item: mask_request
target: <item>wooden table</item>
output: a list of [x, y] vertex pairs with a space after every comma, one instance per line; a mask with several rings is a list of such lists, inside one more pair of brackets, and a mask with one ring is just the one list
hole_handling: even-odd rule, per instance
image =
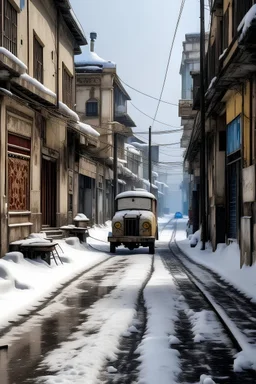
[[33, 243], [24, 244], [24, 243], [20, 245], [20, 249], [24, 256], [25, 257], [32, 259], [34, 259], [39, 256], [44, 260], [50, 265], [51, 261], [52, 257], [53, 258], [56, 264], [57, 265], [58, 265], [57, 261], [57, 257], [62, 264], [63, 264], [56, 249], [57, 244], [59, 243], [49, 242], [50, 243], [44, 242], [31, 242]]

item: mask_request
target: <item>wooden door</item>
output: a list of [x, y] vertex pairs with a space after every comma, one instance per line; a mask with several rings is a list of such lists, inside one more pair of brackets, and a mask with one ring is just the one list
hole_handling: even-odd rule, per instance
[[47, 225], [51, 227], [56, 227], [56, 202], [57, 192], [56, 194], [57, 186], [57, 168], [56, 161], [52, 161], [44, 159], [42, 159], [41, 192], [41, 198], [42, 220], [42, 225]]

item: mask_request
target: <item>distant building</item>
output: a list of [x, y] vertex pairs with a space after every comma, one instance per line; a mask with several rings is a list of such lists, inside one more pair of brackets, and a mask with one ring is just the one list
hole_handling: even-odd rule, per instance
[[79, 171], [79, 210], [90, 217], [95, 217], [95, 221], [101, 223], [111, 218], [113, 210], [113, 181], [114, 133], [117, 133], [118, 169], [118, 177], [119, 191], [130, 190], [134, 187], [142, 187], [142, 182], [139, 177], [141, 173], [141, 152], [134, 147], [125, 145], [127, 138], [133, 134], [132, 128], [136, 126], [127, 112], [127, 101], [131, 99], [117, 76], [116, 64], [110, 61], [102, 59], [94, 50], [94, 45], [97, 34], [91, 32], [91, 49], [84, 53], [83, 59], [75, 63], [76, 74], [76, 109], [81, 121], [94, 127], [100, 134], [99, 147], [89, 149], [85, 142], [80, 152]]
[[[184, 128], [181, 140], [181, 147], [187, 150], [196, 114], [196, 111], [192, 109], [193, 103], [193, 81], [192, 74], [200, 72], [200, 34], [198, 33], [185, 34], [185, 40], [183, 43], [183, 48], [180, 72], [182, 84], [181, 95], [181, 99], [179, 102], [179, 117], [181, 117], [181, 124]], [[187, 164], [185, 161], [183, 171], [183, 180], [180, 187], [182, 192], [182, 210], [186, 215], [191, 208], [192, 201], [189, 201], [190, 191], [190, 177], [188, 174]], [[206, 46], [208, 41], [208, 36], [206, 33]]]

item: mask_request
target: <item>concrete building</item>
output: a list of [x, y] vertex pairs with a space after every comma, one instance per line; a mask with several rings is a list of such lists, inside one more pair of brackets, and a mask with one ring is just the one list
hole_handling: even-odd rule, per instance
[[[200, 34], [197, 33], [185, 34], [185, 40], [183, 43], [183, 50], [180, 71], [182, 86], [181, 95], [181, 99], [179, 102], [179, 117], [181, 117], [181, 124], [183, 127], [183, 132], [181, 140], [181, 148], [187, 149], [192, 131], [196, 112], [192, 107], [193, 101], [193, 93], [198, 91], [198, 84], [193, 83], [193, 74], [198, 73], [200, 69]], [[184, 214], [191, 213], [192, 207], [192, 202], [190, 198], [191, 180], [188, 171], [188, 164], [184, 161], [183, 174], [183, 180], [180, 187], [182, 192], [182, 210]], [[208, 34], [206, 34], [206, 49], [208, 42]]]
[[74, 54], [81, 53], [80, 46], [88, 44], [83, 32], [72, 11], [68, 0], [59, 1], [53, 0], [21, 2], [17, 0], [3, 0], [0, 5], [4, 21], [1, 25], [0, 72], [0, 87], [1, 153], [0, 158], [1, 174], [0, 191], [1, 197], [0, 202], [1, 220], [0, 224], [1, 244], [1, 256], [7, 251], [9, 242], [28, 236], [31, 231], [38, 232], [43, 226], [58, 227], [71, 222], [78, 209], [77, 186], [75, 182], [77, 175], [76, 167], [78, 160], [76, 154], [76, 146], [82, 136], [91, 141], [93, 146], [97, 146], [98, 133], [94, 131], [82, 130], [76, 114], [73, 110], [75, 103], [75, 85]]
[[84, 59], [76, 62], [76, 110], [82, 122], [89, 124], [97, 130], [100, 134], [100, 140], [99, 147], [86, 148], [86, 153], [80, 153], [79, 174], [79, 205], [81, 210], [88, 215], [96, 218], [96, 222], [102, 222], [106, 220], [111, 219], [113, 211], [113, 168], [114, 146], [114, 134], [117, 133], [118, 165], [118, 173], [119, 191], [130, 190], [134, 187], [142, 187], [140, 178], [141, 170], [141, 153], [132, 146], [125, 146], [127, 138], [133, 134], [132, 129], [136, 125], [127, 112], [127, 102], [130, 97], [121, 83], [117, 75], [116, 64], [110, 61], [104, 60], [97, 55], [94, 49], [95, 41], [97, 36], [96, 33], [91, 33], [91, 43], [90, 50], [86, 51]]
[[[255, 208], [256, 204], [255, 191], [255, 142], [254, 138], [255, 116], [255, 84], [256, 61], [254, 56], [256, 31], [254, 19], [250, 25], [242, 23], [246, 14], [253, 5], [253, 1], [226, 0], [222, 1], [213, 1], [211, 8], [211, 28], [208, 52], [205, 61], [207, 90], [206, 95], [206, 138], [207, 182], [207, 223], [208, 236], [215, 250], [219, 242], [238, 242], [241, 250], [241, 264], [251, 265], [256, 260], [256, 223]], [[193, 110], [198, 110], [185, 158], [185, 161], [189, 163], [189, 169], [199, 187], [201, 177], [198, 165], [200, 142], [200, 101], [197, 93], [194, 93]], [[193, 79], [198, 84], [198, 74]]]

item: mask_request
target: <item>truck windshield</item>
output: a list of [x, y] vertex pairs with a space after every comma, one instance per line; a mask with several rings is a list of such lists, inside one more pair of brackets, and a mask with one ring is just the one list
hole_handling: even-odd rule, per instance
[[123, 210], [146, 210], [151, 211], [151, 199], [143, 197], [125, 197], [127, 198], [122, 198], [117, 201], [117, 207], [118, 211]]

